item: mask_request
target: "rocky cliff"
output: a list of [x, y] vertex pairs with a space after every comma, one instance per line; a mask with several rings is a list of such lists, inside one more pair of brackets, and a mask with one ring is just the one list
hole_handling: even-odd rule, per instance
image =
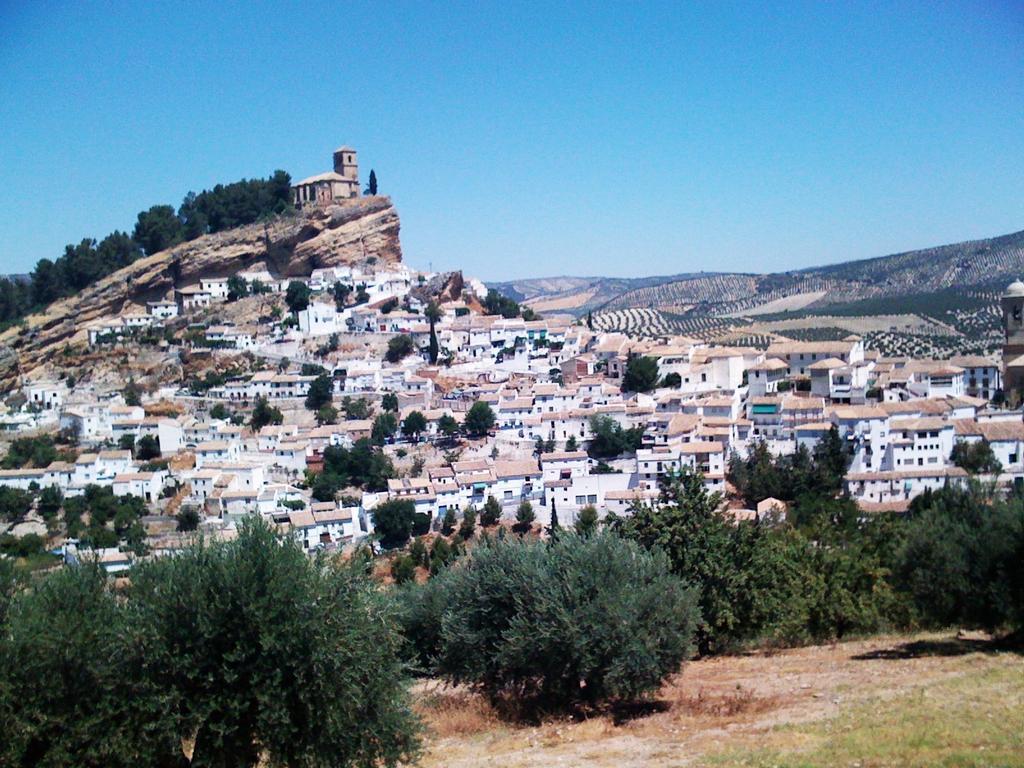
[[227, 276], [260, 262], [282, 277], [307, 275], [315, 268], [342, 265], [378, 265], [401, 262], [398, 214], [388, 197], [377, 196], [357, 199], [323, 209], [305, 211], [203, 237], [137, 261], [91, 285], [76, 295], [50, 305], [45, 312], [28, 317], [26, 323], [0, 335], [0, 389], [10, 389], [19, 371], [27, 372], [48, 359], [66, 343], [84, 341], [86, 324], [100, 318], [117, 316], [131, 305], [171, 297], [173, 289], [197, 283], [203, 277]]

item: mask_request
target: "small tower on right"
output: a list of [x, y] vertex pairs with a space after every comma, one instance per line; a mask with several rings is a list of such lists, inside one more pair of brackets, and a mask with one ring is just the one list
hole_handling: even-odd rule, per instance
[[357, 152], [352, 148], [348, 146], [341, 146], [333, 152], [334, 172], [345, 178], [355, 182], [357, 189], [359, 182]]
[[1001, 305], [1005, 338], [1002, 357], [1003, 367], [1003, 384], [1005, 392], [1021, 391], [1024, 386], [1024, 282], [1016, 280], [1009, 285], [1001, 298]]

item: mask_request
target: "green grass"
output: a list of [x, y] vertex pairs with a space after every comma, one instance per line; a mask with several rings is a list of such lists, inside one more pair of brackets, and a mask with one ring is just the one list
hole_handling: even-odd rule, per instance
[[861, 768], [945, 766], [1024, 766], [1024, 657], [1007, 652], [978, 660], [975, 666], [954, 678], [923, 685], [910, 693], [890, 698], [876, 696], [859, 703], [833, 719], [775, 728], [766, 735], [761, 748], [750, 750], [731, 750], [707, 757], [706, 766], [773, 766], [778, 767], [857, 766]]

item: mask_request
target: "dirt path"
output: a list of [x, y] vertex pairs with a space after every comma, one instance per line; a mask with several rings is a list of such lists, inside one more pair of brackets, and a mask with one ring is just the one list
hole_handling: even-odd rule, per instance
[[992, 653], [982, 640], [959, 639], [948, 634], [885, 637], [833, 645], [704, 660], [690, 663], [663, 687], [655, 711], [616, 725], [608, 716], [577, 722], [550, 722], [535, 728], [503, 724], [478, 697], [429, 684], [419, 690], [422, 712], [432, 733], [423, 765], [457, 767], [493, 765], [514, 768], [585, 765], [624, 768], [683, 766], [702, 762], [705, 756], [726, 749], [757, 749], [778, 726], [820, 721], [837, 716], [865, 702], [904, 695], [953, 678], [982, 673], [997, 665], [1016, 665], [1024, 678], [1024, 655]]

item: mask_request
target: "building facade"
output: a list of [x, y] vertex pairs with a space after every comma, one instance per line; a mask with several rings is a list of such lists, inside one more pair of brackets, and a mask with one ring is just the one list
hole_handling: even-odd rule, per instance
[[360, 196], [357, 154], [356, 150], [347, 146], [341, 146], [333, 152], [333, 171], [311, 176], [296, 183], [292, 188], [294, 205], [298, 208], [314, 205], [328, 205], [340, 200], [355, 198]]

